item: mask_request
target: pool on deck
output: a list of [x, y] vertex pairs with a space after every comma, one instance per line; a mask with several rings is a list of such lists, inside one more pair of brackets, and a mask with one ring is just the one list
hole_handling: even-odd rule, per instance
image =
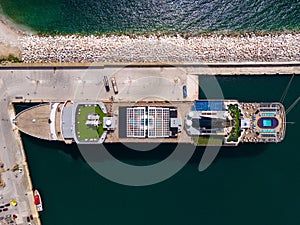
[[266, 127], [271, 127], [272, 125], [272, 120], [270, 119], [264, 119], [263, 122], [263, 126]]
[[278, 125], [278, 120], [274, 117], [263, 117], [259, 119], [258, 122], [258, 126], [261, 128], [276, 128]]

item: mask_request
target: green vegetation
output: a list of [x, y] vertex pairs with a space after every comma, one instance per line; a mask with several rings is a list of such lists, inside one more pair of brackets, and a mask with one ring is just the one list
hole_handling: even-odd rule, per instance
[[23, 61], [21, 59], [10, 54], [7, 58], [0, 58], [0, 63], [7, 62], [9, 62], [18, 63]]
[[[99, 106], [87, 106], [81, 105], [78, 107], [77, 114], [77, 136], [80, 141], [83, 141], [87, 139], [89, 140], [92, 139], [99, 139], [103, 133], [104, 132], [103, 125], [103, 119], [106, 115], [100, 108]], [[89, 114], [98, 114], [100, 117], [100, 124], [99, 126], [87, 125], [85, 124], [87, 120]]]
[[[101, 124], [103, 121], [103, 117], [104, 117], [108, 116], [102, 111], [98, 105], [95, 107], [95, 113], [99, 115], [100, 117]], [[97, 131], [100, 138], [101, 136], [104, 131], [102, 123], [101, 125], [97, 127]]]
[[204, 146], [208, 144], [209, 143], [211, 145], [217, 145], [215, 146], [222, 145], [223, 143], [223, 136], [194, 136], [193, 138], [195, 145], [200, 146]]
[[240, 126], [241, 121], [240, 118], [242, 116], [237, 104], [233, 105], [229, 105], [228, 108], [230, 113], [234, 120], [234, 126], [230, 134], [230, 135], [227, 140], [229, 142], [237, 142], [239, 137], [240, 137], [241, 133]]

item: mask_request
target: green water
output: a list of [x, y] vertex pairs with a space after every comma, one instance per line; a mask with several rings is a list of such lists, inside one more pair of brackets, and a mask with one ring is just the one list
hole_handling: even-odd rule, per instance
[[187, 33], [196, 34], [200, 32], [220, 32], [224, 33], [231, 32], [256, 31], [272, 31], [299, 30], [300, 26], [300, 4], [299, 0], [255, 0], [213, 0], [211, 1], [203, 0], [113, 0], [35, 0], [1, 0], [0, 3], [3, 9], [4, 13], [20, 24], [29, 26], [32, 29], [42, 33], [143, 33]]
[[[142, 187], [129, 187], [110, 182], [96, 173], [85, 163], [76, 146], [38, 140], [27, 136], [22, 136], [27, 154], [34, 186], [39, 189], [42, 195], [45, 209], [40, 215], [43, 225], [60, 225], [103, 224], [108, 225], [125, 224], [138, 225], [167, 224], [180, 225], [184, 224], [225, 225], [265, 225], [300, 224], [300, 198], [300, 163], [299, 138], [300, 122], [299, 124], [300, 103], [288, 115], [287, 120], [297, 122], [293, 125], [288, 125], [285, 140], [278, 144], [242, 144], [236, 148], [222, 148], [217, 158], [211, 166], [203, 172], [198, 172], [197, 167], [203, 152], [203, 148], [198, 148], [189, 163], [177, 174], [164, 182], [150, 186]], [[218, 77], [219, 82], [226, 98], [238, 99], [242, 101], [278, 101], [282, 94], [291, 76], [261, 76], [257, 77], [243, 76], [237, 77]], [[120, 145], [110, 145], [109, 150], [113, 155], [123, 161], [134, 164], [146, 164], [158, 162], [170, 154], [172, 145], [164, 145], [150, 152], [139, 152], [131, 151]], [[300, 76], [296, 76], [294, 79], [284, 103], [287, 107], [299, 96]], [[211, 77], [202, 77], [202, 82], [208, 81]]]

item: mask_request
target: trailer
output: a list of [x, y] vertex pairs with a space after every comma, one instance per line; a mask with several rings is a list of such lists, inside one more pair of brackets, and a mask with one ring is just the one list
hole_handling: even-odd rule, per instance
[[118, 89], [115, 77], [112, 77], [111, 80], [112, 86], [115, 94], [118, 94]]

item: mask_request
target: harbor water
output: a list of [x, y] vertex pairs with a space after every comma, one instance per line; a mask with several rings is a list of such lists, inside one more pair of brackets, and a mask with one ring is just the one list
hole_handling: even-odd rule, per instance
[[54, 0], [41, 1], [31, 0], [1, 0], [0, 4], [4, 13], [19, 24], [26, 25], [32, 29], [41, 33], [114, 33], [118, 34], [131, 33], [171, 33], [175, 34], [179, 33], [184, 34], [188, 33], [193, 34], [211, 32], [219, 32], [223, 33], [232, 32], [255, 31], [291, 31], [295, 30], [299, 31], [300, 25], [300, 2], [297, 0], [289, 0], [285, 1], [277, 0], [259, 0], [255, 1], [249, 0], [214, 0], [210, 1], [204, 0], [163, 0], [159, 1], [151, 0], [74, 0], [70, 1]]
[[[139, 225], [166, 224], [180, 225], [184, 224], [231, 225], [299, 224], [300, 198], [300, 165], [299, 136], [300, 125], [299, 121], [300, 105], [298, 104], [287, 116], [287, 121], [297, 123], [287, 125], [286, 137], [282, 143], [276, 144], [241, 144], [237, 147], [223, 147], [217, 158], [209, 168], [202, 172], [198, 172], [198, 165], [204, 150], [198, 147], [190, 162], [178, 173], [166, 181], [149, 186], [141, 187], [126, 186], [114, 183], [105, 179], [92, 170], [82, 157], [76, 145], [68, 145], [61, 143], [43, 141], [23, 135], [23, 139], [34, 187], [40, 190], [42, 197], [45, 211], [40, 213], [43, 225], [57, 225], [104, 224], [108, 225], [123, 224]], [[259, 102], [279, 101], [289, 81], [292, 76], [218, 76], [218, 80], [226, 99], [236, 99], [240, 101]], [[110, 152], [121, 161], [137, 165], [147, 165], [156, 163], [167, 157], [172, 151], [173, 145], [162, 145], [149, 152], [139, 152], [130, 150], [120, 144], [113, 144], [108, 147]], [[283, 104], [288, 108], [300, 95], [300, 76], [295, 76]], [[200, 82], [209, 82], [212, 77], [201, 77]], [[25, 109], [19, 105], [16, 110]], [[204, 93], [200, 92], [202, 98]]]

